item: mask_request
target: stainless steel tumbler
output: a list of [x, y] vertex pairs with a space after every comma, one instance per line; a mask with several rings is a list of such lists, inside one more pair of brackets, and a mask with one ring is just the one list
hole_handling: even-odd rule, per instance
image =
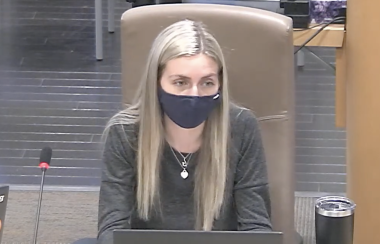
[[353, 244], [354, 218], [354, 211], [356, 206], [354, 202], [347, 198], [338, 196], [328, 196], [317, 199], [315, 206], [315, 222], [316, 244]]

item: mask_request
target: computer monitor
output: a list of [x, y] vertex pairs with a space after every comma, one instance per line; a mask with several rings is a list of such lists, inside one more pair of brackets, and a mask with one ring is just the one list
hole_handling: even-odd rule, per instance
[[9, 186], [0, 186], [0, 242], [1, 244], [4, 227], [5, 218], [7, 205], [9, 190]]
[[262, 232], [240, 231], [194, 231], [172, 230], [152, 230], [121, 229], [113, 231], [113, 236], [114, 239], [113, 244], [125, 244], [129, 243], [138, 244], [179, 244], [177, 243], [186, 244], [211, 244], [209, 243], [226, 244], [236, 243], [241, 244], [283, 244], [283, 236], [282, 232]]

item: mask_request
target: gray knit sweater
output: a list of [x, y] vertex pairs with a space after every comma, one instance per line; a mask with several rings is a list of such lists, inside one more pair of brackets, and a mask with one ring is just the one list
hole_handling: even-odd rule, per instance
[[[108, 138], [105, 145], [101, 186], [99, 199], [98, 244], [113, 244], [113, 229], [153, 229], [176, 230], [189, 230], [194, 229], [193, 185], [193, 175], [195, 164], [189, 163], [188, 167], [189, 177], [184, 180], [180, 175], [182, 169], [168, 145], [165, 146], [162, 163], [161, 192], [160, 198], [162, 207], [161, 213], [151, 217], [149, 221], [144, 221], [138, 218], [135, 209], [135, 186], [136, 182], [135, 167], [135, 152], [130, 143], [136, 140], [136, 130], [129, 126], [113, 126], [110, 130]], [[251, 111], [232, 106], [231, 111], [231, 149], [229, 172], [226, 187], [226, 200], [221, 216], [214, 223], [213, 230], [229, 230], [254, 231], [271, 230], [270, 215], [270, 203], [266, 164], [258, 123]], [[123, 134], [123, 129], [127, 134], [128, 142]]]

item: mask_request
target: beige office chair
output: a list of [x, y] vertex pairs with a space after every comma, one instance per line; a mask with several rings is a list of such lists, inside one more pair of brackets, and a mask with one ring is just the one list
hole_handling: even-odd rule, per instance
[[204, 22], [209, 28], [223, 48], [229, 76], [232, 99], [253, 110], [260, 120], [269, 171], [270, 191], [272, 203], [272, 221], [274, 229], [284, 233], [284, 244], [294, 244], [299, 242], [294, 226], [294, 100], [294, 74], [292, 20], [288, 17], [267, 11], [245, 7], [210, 4], [174, 4], [164, 5], [145, 6], [129, 10], [124, 13], [121, 20], [122, 50], [122, 85], [124, 102], [129, 103], [134, 96], [151, 44], [160, 31], [175, 22], [187, 18]]

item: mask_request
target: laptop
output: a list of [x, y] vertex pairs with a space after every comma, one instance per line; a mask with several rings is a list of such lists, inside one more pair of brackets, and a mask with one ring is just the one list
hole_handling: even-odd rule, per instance
[[3, 233], [5, 216], [6, 212], [7, 203], [9, 191], [9, 186], [0, 186], [0, 244], [1, 242]]
[[243, 244], [283, 244], [283, 232], [260, 232], [238, 231], [195, 231], [191, 230], [187, 231], [179, 230], [152, 230], [120, 229], [118, 230], [114, 230], [113, 235], [114, 239], [113, 244], [126, 244], [130, 243], [137, 244], [210, 244], [230, 244], [234, 243]]

